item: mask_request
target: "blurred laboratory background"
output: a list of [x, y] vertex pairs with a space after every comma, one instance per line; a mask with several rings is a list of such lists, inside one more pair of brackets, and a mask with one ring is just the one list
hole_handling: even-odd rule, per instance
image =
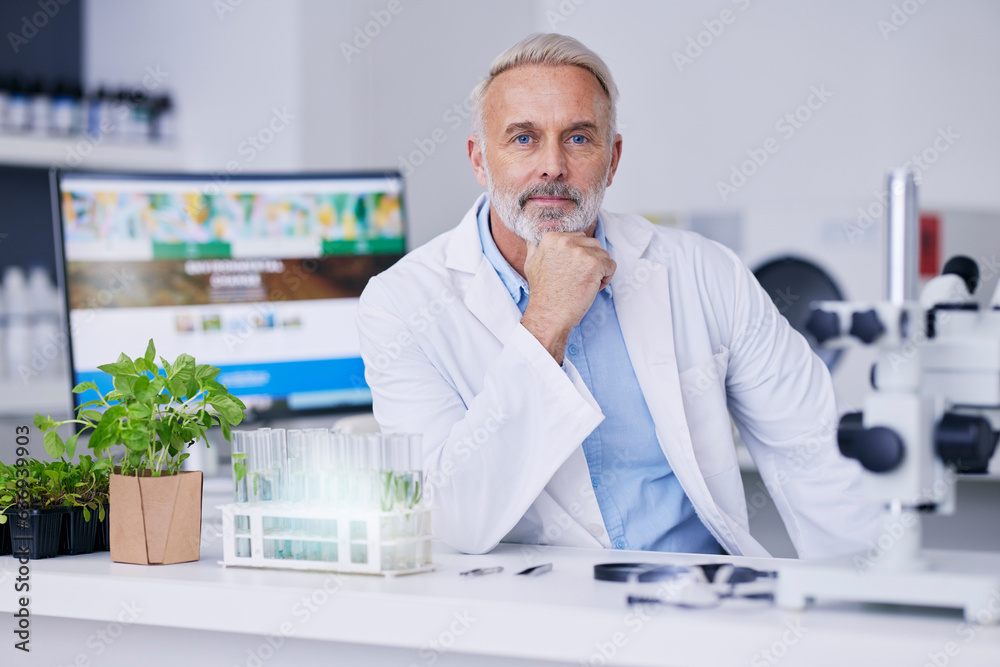
[[[470, 124], [470, 91], [496, 55], [531, 32], [562, 32], [578, 38], [607, 60], [620, 89], [619, 128], [624, 140], [622, 163], [604, 201], [607, 209], [641, 213], [655, 222], [695, 230], [730, 246], [760, 277], [782, 312], [795, 321], [813, 298], [880, 299], [882, 292], [882, 228], [887, 170], [904, 165], [915, 170], [921, 184], [921, 276], [928, 278], [954, 253], [963, 252], [979, 261], [985, 296], [992, 292], [1000, 270], [1000, 4], [992, 0], [847, 0], [835, 3], [742, 0], [702, 2], [647, 0], [515, 0], [491, 2], [393, 0], [5, 0], [0, 7], [0, 303], [0, 426], [24, 422], [36, 411], [66, 415], [70, 408], [65, 279], [57, 250], [59, 207], [50, 178], [50, 169], [206, 175], [220, 183], [257, 174], [399, 172], [405, 185], [405, 244], [411, 250], [456, 225], [481, 190], [465, 158]], [[826, 357], [845, 402], [860, 405], [871, 360], [863, 349]], [[1000, 473], [962, 487], [959, 508], [987, 513], [1000, 502]], [[749, 463], [745, 482], [751, 509], [764, 489]], [[1000, 535], [964, 536], [972, 548], [1000, 548]], [[927, 539], [947, 543], [956, 539], [943, 525]]]

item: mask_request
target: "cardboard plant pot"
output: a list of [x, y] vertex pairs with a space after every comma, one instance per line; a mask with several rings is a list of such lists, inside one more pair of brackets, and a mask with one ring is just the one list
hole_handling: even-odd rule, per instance
[[148, 565], [199, 561], [201, 528], [203, 475], [202, 471], [183, 471], [175, 475], [134, 477], [112, 474], [110, 478], [110, 555], [112, 561]]

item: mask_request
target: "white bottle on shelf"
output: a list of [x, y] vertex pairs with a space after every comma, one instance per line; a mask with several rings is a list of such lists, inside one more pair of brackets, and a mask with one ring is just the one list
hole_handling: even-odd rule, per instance
[[66, 364], [65, 337], [60, 335], [60, 322], [58, 298], [56, 288], [51, 282], [47, 271], [43, 267], [37, 266], [32, 268], [29, 275], [28, 290], [29, 295], [32, 350], [28, 360], [31, 368], [44, 377], [58, 377], [65, 372]]
[[31, 341], [31, 330], [29, 313], [27, 281], [23, 269], [18, 266], [10, 266], [4, 271], [3, 282], [3, 291], [6, 308], [7, 336], [5, 349], [7, 374], [8, 378], [18, 378], [18, 366], [25, 366], [29, 360]]
[[0, 385], [6, 381], [7, 373], [6, 347], [7, 333], [7, 314], [5, 306], [5, 300], [3, 294], [3, 286], [0, 282]]
[[28, 114], [27, 129], [32, 137], [45, 137], [49, 135], [51, 127], [51, 109], [52, 97], [49, 91], [40, 80], [30, 86], [28, 98]]
[[6, 113], [4, 119], [4, 128], [7, 132], [17, 134], [26, 130], [28, 125], [28, 98], [23, 83], [18, 77], [14, 77], [11, 81], [8, 95]]

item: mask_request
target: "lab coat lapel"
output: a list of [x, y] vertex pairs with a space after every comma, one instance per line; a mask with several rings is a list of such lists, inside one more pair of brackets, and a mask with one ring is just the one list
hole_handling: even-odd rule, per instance
[[474, 206], [467, 212], [450, 241], [446, 253], [446, 266], [451, 270], [472, 274], [464, 284], [463, 302], [470, 311], [501, 343], [505, 342], [511, 331], [520, 320], [521, 314], [493, 267], [483, 253], [476, 216], [486, 196], [482, 194]]
[[652, 231], [613, 214], [602, 212], [606, 236], [612, 249], [612, 255], [618, 266], [611, 283], [615, 307], [625, 344], [636, 375], [654, 422], [659, 443], [678, 480], [704, 522], [724, 545], [732, 543], [732, 535], [725, 541], [718, 532], [729, 532], [702, 476], [696, 460], [683, 405], [677, 358], [675, 351], [667, 265], [670, 260], [670, 250], [651, 247]]
[[[462, 291], [463, 302], [471, 312], [503, 345], [523, 316], [493, 267], [483, 253], [476, 215], [484, 200], [484, 194], [466, 215], [449, 242], [445, 260], [447, 269], [467, 275], [467, 281], [455, 281]], [[577, 447], [558, 471], [536, 501], [534, 507], [540, 525], [536, 527], [533, 540], [539, 535], [548, 536], [551, 531], [560, 536], [560, 544], [590, 548], [611, 546], [606, 532], [589, 532], [591, 527], [603, 526], [603, 520], [593, 488], [587, 483], [589, 472], [583, 447]], [[574, 369], [570, 368], [570, 375], [577, 378], [574, 385], [599, 410], [596, 403]]]

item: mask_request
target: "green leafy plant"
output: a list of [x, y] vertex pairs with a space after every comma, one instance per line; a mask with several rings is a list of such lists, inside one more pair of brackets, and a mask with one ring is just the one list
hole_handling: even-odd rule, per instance
[[0, 462], [0, 525], [6, 523], [7, 517], [4, 513], [9, 508], [14, 505], [17, 493], [15, 470], [14, 466], [10, 466]]
[[[108, 483], [111, 465], [111, 460], [96, 460], [84, 454], [76, 464], [65, 460], [47, 461], [28, 459], [20, 469], [0, 463], [0, 510], [5, 510], [15, 505], [19, 492], [28, 499], [28, 507], [32, 509], [49, 509], [63, 507], [82, 507], [85, 520], [89, 521], [93, 510], [97, 510], [99, 520], [104, 521], [108, 492]], [[0, 524], [5, 523], [7, 517], [0, 514]]]
[[[43, 443], [47, 452], [55, 459], [74, 455], [79, 435], [90, 430], [89, 447], [99, 460], [111, 460], [111, 446], [119, 444], [125, 445], [125, 454], [117, 464], [121, 475], [148, 475], [176, 474], [189, 454], [183, 451], [200, 439], [208, 446], [205, 432], [217, 424], [228, 441], [233, 427], [242, 421], [246, 406], [216, 379], [221, 370], [208, 364], [198, 364], [189, 354], [180, 354], [172, 364], [161, 356], [157, 366], [154, 342], [151, 338], [144, 355], [133, 359], [122, 353], [115, 362], [97, 367], [112, 376], [113, 390], [104, 395], [92, 381], [83, 382], [74, 387], [73, 393], [94, 390], [99, 398], [82, 403], [77, 409], [76, 419], [55, 422], [51, 417], [36, 415], [33, 423], [44, 433]], [[65, 440], [55, 431], [59, 426], [70, 423], [81, 425], [79, 431]]]
[[391, 511], [395, 508], [402, 508], [410, 511], [418, 506], [422, 498], [422, 491], [419, 478], [410, 472], [403, 473], [391, 471], [381, 471], [381, 487], [380, 491], [381, 509], [385, 511]]

